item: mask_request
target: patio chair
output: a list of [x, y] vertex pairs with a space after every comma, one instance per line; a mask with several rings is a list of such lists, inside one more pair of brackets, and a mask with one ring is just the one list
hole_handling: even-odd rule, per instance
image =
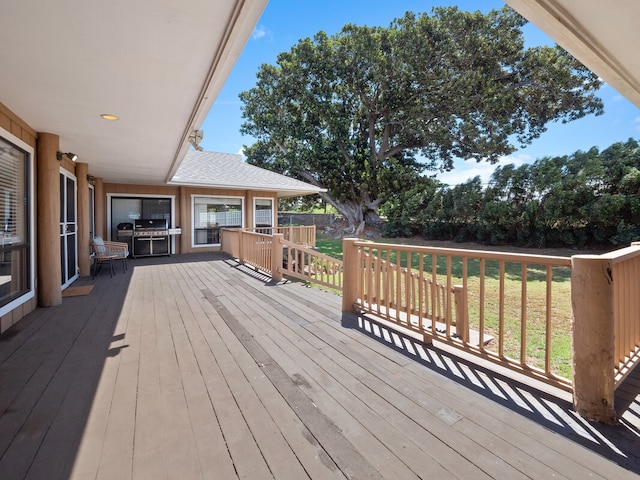
[[95, 280], [99, 266], [106, 262], [109, 265], [110, 275], [113, 276], [114, 272], [113, 260], [121, 260], [123, 267], [123, 274], [127, 269], [126, 261], [129, 254], [128, 248], [128, 244], [123, 242], [107, 241], [104, 240], [100, 237], [94, 237], [91, 244], [93, 255], [93, 263], [94, 267], [93, 276]]

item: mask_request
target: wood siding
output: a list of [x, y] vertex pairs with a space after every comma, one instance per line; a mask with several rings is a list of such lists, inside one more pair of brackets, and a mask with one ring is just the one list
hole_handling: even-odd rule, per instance
[[[26, 123], [3, 104], [0, 101], [0, 127], [34, 148], [34, 155], [37, 159], [37, 132]], [[0, 333], [5, 331], [35, 309], [37, 305], [37, 291], [36, 296], [4, 315], [0, 317]], [[37, 162], [34, 161], [34, 178], [37, 178]], [[35, 275], [35, 280], [34, 284], [37, 290], [37, 283], [38, 273], [36, 268]], [[37, 197], [37, 190], [33, 194], [33, 202]], [[34, 218], [35, 237], [37, 239], [37, 231]], [[37, 249], [35, 252], [35, 261], [37, 265]]]
[[35, 149], [37, 141], [37, 132], [11, 111], [4, 104], [0, 103], [0, 127], [1, 127], [31, 146]]

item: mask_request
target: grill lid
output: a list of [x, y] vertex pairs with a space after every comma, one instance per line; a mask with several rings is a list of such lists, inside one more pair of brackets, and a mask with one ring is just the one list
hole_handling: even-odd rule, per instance
[[153, 230], [153, 231], [168, 230], [168, 224], [167, 219], [139, 219], [135, 221], [134, 230], [144, 230], [148, 231]]

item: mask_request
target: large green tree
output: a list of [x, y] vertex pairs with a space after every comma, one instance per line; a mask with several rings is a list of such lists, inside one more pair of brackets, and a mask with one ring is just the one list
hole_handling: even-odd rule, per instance
[[527, 22], [509, 7], [487, 13], [464, 12], [454, 8], [435, 8], [430, 15], [408, 13], [386, 28], [347, 25], [334, 37], [321, 32], [298, 42], [290, 51], [279, 54], [275, 65], [261, 65], [255, 87], [241, 94], [244, 122], [240, 130], [256, 139], [254, 144], [244, 149], [250, 163], [297, 177], [327, 189], [321, 196], [345, 216], [357, 234], [367, 220], [376, 220], [378, 207], [400, 189], [412, 187], [425, 168], [452, 169], [454, 157], [493, 162], [542, 134], [550, 120], [564, 122], [602, 111], [602, 102], [593, 93], [600, 87], [600, 80], [560, 47], [525, 48], [521, 27]]

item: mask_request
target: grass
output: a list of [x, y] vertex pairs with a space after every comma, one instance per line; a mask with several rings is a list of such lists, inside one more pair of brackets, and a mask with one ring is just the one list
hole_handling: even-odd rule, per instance
[[[545, 369], [547, 327], [546, 322], [547, 294], [546, 267], [541, 265], [528, 265], [524, 273], [520, 262], [505, 262], [503, 333], [503, 355], [520, 360], [524, 316], [526, 341], [525, 346], [525, 360], [527, 364]], [[554, 374], [571, 379], [571, 323], [570, 268], [555, 266], [552, 270], [551, 299], [552, 334], [550, 368]], [[484, 330], [495, 338], [486, 348], [499, 355], [500, 315], [500, 261], [486, 260], [484, 271]], [[468, 259], [467, 264], [467, 291], [470, 327], [480, 329], [480, 303], [481, 268], [479, 259]], [[405, 267], [409, 264], [412, 270], [419, 271], [422, 258], [422, 269], [427, 277], [431, 275], [433, 256], [413, 254], [409, 256], [404, 252], [390, 251], [373, 249], [375, 253], [389, 259], [393, 263]], [[436, 256], [436, 280], [446, 285], [448, 268], [451, 272], [451, 285], [463, 283], [463, 261], [461, 257], [452, 256], [449, 264], [446, 256]], [[342, 241], [319, 236], [316, 246], [321, 252], [336, 258], [342, 258]], [[523, 276], [526, 276], [526, 306], [522, 306]], [[393, 239], [394, 243], [402, 244], [402, 240]], [[390, 243], [385, 239], [380, 242]]]
[[316, 247], [320, 253], [342, 260], [343, 256], [342, 245], [342, 240], [337, 240], [331, 239], [317, 235], [316, 242]]

